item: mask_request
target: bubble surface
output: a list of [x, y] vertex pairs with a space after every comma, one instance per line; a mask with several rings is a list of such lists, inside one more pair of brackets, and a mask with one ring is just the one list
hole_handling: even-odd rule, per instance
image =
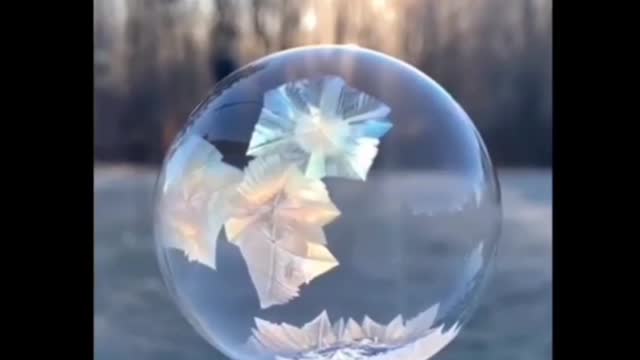
[[468, 115], [441, 86], [411, 66], [389, 56], [353, 46], [320, 46], [294, 49], [268, 56], [240, 69], [216, 85], [210, 94], [194, 111], [166, 155], [156, 188], [155, 241], [163, 277], [178, 307], [200, 335], [232, 359], [330, 359], [425, 360], [439, 352], [457, 336], [472, 313], [492, 263], [500, 230], [502, 213], [499, 186], [488, 152]]

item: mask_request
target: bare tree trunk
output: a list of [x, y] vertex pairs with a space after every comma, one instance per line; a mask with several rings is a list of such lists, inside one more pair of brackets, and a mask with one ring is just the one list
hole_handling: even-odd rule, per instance
[[271, 43], [269, 34], [266, 31], [264, 24], [264, 19], [265, 15], [264, 12], [267, 5], [269, 5], [267, 1], [263, 0], [252, 0], [252, 12], [253, 28], [256, 35], [262, 43], [265, 53], [271, 52]]
[[299, 24], [300, 12], [297, 6], [292, 6], [289, 0], [281, 0], [281, 14], [282, 14], [280, 31], [279, 36], [279, 49], [286, 49], [295, 45], [295, 38], [298, 34]]

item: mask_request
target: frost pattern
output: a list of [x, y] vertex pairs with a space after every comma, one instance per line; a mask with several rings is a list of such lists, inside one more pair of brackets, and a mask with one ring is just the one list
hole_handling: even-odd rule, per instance
[[312, 321], [299, 328], [286, 323], [276, 324], [257, 318], [255, 320], [256, 325], [247, 345], [260, 352], [275, 353], [278, 360], [326, 360], [330, 359], [403, 360], [422, 360], [429, 359], [456, 337], [460, 329], [459, 323], [454, 324], [445, 331], [443, 325], [436, 328], [432, 328], [438, 311], [438, 303], [414, 318], [405, 322], [400, 314], [387, 325], [382, 325], [365, 316], [361, 324], [350, 318], [345, 321], [341, 318], [332, 324], [325, 310]]
[[216, 270], [216, 243], [223, 227], [228, 241], [238, 247], [246, 263], [251, 280], [256, 290], [261, 308], [284, 304], [299, 296], [300, 286], [340, 265], [329, 249], [323, 228], [340, 216], [340, 212], [331, 200], [322, 178], [326, 176], [336, 176], [364, 181], [378, 151], [379, 139], [393, 127], [387, 118], [390, 108], [373, 97], [351, 88], [339, 77], [329, 76], [312, 80], [306, 79], [285, 84], [266, 93], [263, 108], [251, 138], [247, 154], [254, 157], [243, 171], [223, 162], [223, 156], [214, 146], [198, 136], [187, 137], [176, 149], [166, 167], [161, 208], [168, 246], [182, 250], [190, 261], [197, 261]]
[[392, 125], [387, 118], [390, 108], [376, 99], [364, 93], [348, 87], [344, 80], [334, 75], [311, 80], [306, 79], [288, 83], [266, 93], [264, 99], [264, 105], [250, 141], [247, 155], [258, 156], [273, 154], [283, 154], [303, 168], [307, 176], [318, 178], [326, 176], [342, 177], [364, 181], [378, 151], [379, 139], [391, 129]]

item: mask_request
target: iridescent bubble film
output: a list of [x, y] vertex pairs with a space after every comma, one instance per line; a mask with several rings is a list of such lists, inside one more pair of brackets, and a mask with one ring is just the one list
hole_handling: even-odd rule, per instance
[[193, 327], [208, 341], [232, 359], [330, 359], [425, 360], [435, 355], [455, 339], [472, 313], [494, 258], [501, 222], [500, 189], [487, 151], [469, 116], [441, 86], [411, 66], [383, 54], [351, 46], [322, 46], [295, 49], [271, 55], [244, 67], [220, 82], [192, 114], [167, 154], [157, 185], [155, 228], [157, 251], [163, 275], [176, 303]]

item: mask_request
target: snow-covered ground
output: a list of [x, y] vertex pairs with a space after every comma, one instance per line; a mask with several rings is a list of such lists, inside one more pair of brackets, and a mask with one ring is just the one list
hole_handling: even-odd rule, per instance
[[[167, 295], [159, 275], [153, 248], [151, 216], [151, 194], [156, 174], [155, 170], [116, 166], [97, 166], [95, 170], [95, 275], [94, 302], [95, 358], [99, 360], [129, 359], [144, 360], [213, 360], [225, 358], [198, 336], [182, 317]], [[434, 359], [447, 360], [551, 360], [551, 295], [552, 217], [551, 172], [543, 170], [500, 170], [505, 219], [503, 235], [497, 260], [497, 267], [483, 296], [481, 304], [459, 336]]]

